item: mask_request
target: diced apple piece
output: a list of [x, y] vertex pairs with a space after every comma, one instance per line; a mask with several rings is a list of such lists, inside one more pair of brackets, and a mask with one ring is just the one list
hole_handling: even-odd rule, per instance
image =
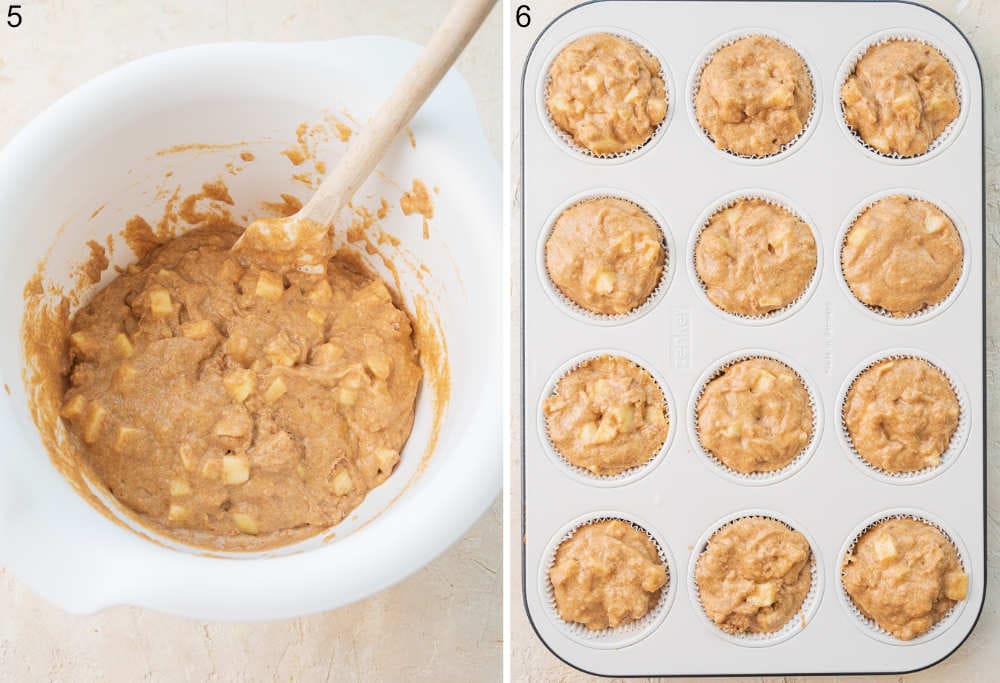
[[333, 363], [340, 359], [344, 353], [344, 349], [336, 344], [328, 342], [318, 345], [311, 351], [311, 364], [316, 365], [328, 365]]
[[231, 259], [227, 259], [222, 265], [220, 269], [220, 275], [222, 279], [234, 283], [240, 280], [244, 272], [242, 267], [235, 261]]
[[287, 391], [287, 387], [285, 382], [281, 377], [277, 377], [268, 387], [263, 394], [264, 401], [268, 403], [273, 403], [282, 397]]
[[196, 464], [195, 456], [192, 448], [189, 444], [181, 444], [178, 450], [178, 454], [184, 468], [189, 471], [193, 470]]
[[332, 488], [335, 495], [340, 496], [344, 496], [352, 490], [353, 486], [353, 482], [349, 473], [345, 471], [340, 471], [334, 478], [332, 484]]
[[227, 485], [239, 485], [248, 481], [250, 477], [250, 467], [248, 459], [244, 456], [232, 455], [225, 455], [222, 459], [222, 474], [223, 482]]
[[309, 308], [307, 312], [307, 317], [310, 321], [319, 326], [323, 326], [326, 321], [326, 314], [322, 311], [318, 309], [313, 308]]
[[275, 365], [290, 367], [294, 365], [298, 356], [297, 348], [283, 335], [279, 335], [270, 341], [264, 348], [265, 353], [270, 361]]
[[377, 351], [369, 354], [365, 360], [365, 364], [371, 372], [373, 376], [383, 380], [387, 378], [391, 371], [391, 359], [385, 352]]
[[218, 436], [229, 437], [242, 437], [248, 434], [252, 426], [249, 416], [244, 412], [239, 412], [235, 411], [226, 412], [217, 422], [214, 427], [214, 434]]
[[607, 270], [603, 270], [598, 275], [595, 281], [594, 287], [594, 291], [602, 295], [610, 294], [614, 290], [616, 282], [616, 276], [614, 272]]
[[896, 547], [892, 537], [889, 533], [884, 532], [873, 538], [873, 545], [875, 556], [881, 563], [889, 560], [895, 559], [898, 555]]
[[223, 383], [227, 392], [234, 401], [241, 403], [247, 399], [253, 392], [256, 386], [256, 377], [252, 371], [244, 369], [238, 369], [231, 372], [225, 376]]
[[769, 607], [776, 601], [777, 595], [777, 588], [776, 584], [772, 582], [757, 585], [754, 591], [747, 596], [747, 603], [756, 607]]
[[120, 358], [128, 358], [132, 356], [134, 352], [134, 347], [128, 336], [124, 333], [118, 333], [113, 340], [112, 345], [115, 352]]
[[594, 436], [594, 443], [599, 444], [607, 443], [613, 440], [617, 435], [619, 430], [612, 422], [612, 420], [602, 419]]
[[81, 331], [70, 334], [70, 347], [77, 352], [82, 358], [92, 358], [96, 356], [101, 347], [100, 343], [93, 336]]
[[295, 471], [297, 475], [300, 479], [304, 481], [307, 475], [307, 470], [304, 464], [300, 463], [296, 465]]
[[255, 295], [269, 301], [276, 301], [280, 299], [284, 293], [284, 286], [282, 277], [275, 273], [268, 271], [261, 271], [258, 278], [255, 290]]
[[741, 438], [743, 431], [743, 424], [740, 422], [733, 422], [726, 426], [723, 432], [724, 436], [731, 438]]
[[190, 484], [186, 480], [175, 478], [170, 481], [169, 487], [170, 495], [176, 497], [191, 495], [192, 491]]
[[168, 512], [168, 521], [175, 522], [183, 521], [188, 516], [188, 511], [185, 506], [175, 503], [171, 503]]
[[662, 99], [649, 99], [646, 105], [646, 113], [652, 122], [660, 122], [665, 118], [666, 112], [666, 101]]
[[221, 458], [214, 457], [208, 459], [203, 463], [200, 474], [204, 478], [213, 480], [218, 478], [221, 472], [222, 466]]
[[122, 388], [128, 386], [136, 377], [138, 373], [133, 365], [129, 363], [122, 363], [115, 371], [113, 377], [113, 383], [116, 388]]
[[342, 387], [338, 389], [337, 398], [338, 402], [342, 405], [349, 406], [355, 405], [357, 401], [357, 390]]
[[186, 322], [181, 325], [181, 333], [186, 338], [196, 340], [200, 340], [208, 338], [212, 336], [216, 333], [215, 327], [211, 321], [207, 319]]
[[99, 438], [101, 429], [108, 413], [106, 409], [99, 404], [95, 403], [91, 406], [83, 431], [83, 438], [85, 443], [92, 444]]
[[655, 425], [665, 421], [666, 415], [662, 406], [654, 405], [647, 405], [644, 411], [644, 420], [649, 423]]
[[130, 444], [140, 439], [143, 433], [141, 429], [128, 426], [122, 426], [117, 429], [114, 447], [117, 452], [122, 452], [126, 450]]
[[161, 318], [169, 316], [173, 314], [173, 302], [170, 293], [164, 288], [160, 286], [156, 286], [151, 289], [149, 294], [150, 310], [153, 316]]
[[318, 284], [306, 293], [306, 299], [313, 303], [325, 303], [330, 301], [333, 296], [333, 292], [329, 283], [326, 279], [322, 279]]
[[393, 449], [383, 448], [377, 448], [374, 453], [380, 472], [389, 472], [396, 464], [399, 460], [399, 452]]
[[255, 518], [248, 514], [239, 512], [234, 512], [232, 515], [233, 522], [239, 531], [245, 534], [252, 535], [257, 535], [259, 530], [257, 522]]
[[780, 306], [783, 300], [779, 297], [774, 295], [763, 295], [759, 297], [759, 301], [760, 305], [765, 307], [772, 308]]
[[361, 388], [363, 383], [362, 380], [362, 373], [359, 368], [355, 368], [344, 375], [344, 376], [340, 381], [340, 385], [349, 389], [357, 390]]
[[593, 422], [588, 422], [583, 425], [580, 432], [580, 437], [582, 444], [589, 445], [593, 443], [598, 429], [597, 424]]
[[862, 245], [866, 240], [870, 234], [870, 230], [863, 226], [856, 226], [851, 229], [847, 237], [847, 244], [852, 247], [856, 248]]
[[968, 589], [968, 575], [964, 572], [955, 571], [946, 575], [944, 588], [946, 597], [952, 600], [961, 601], [967, 597]]
[[945, 229], [947, 225], [947, 219], [941, 215], [932, 213], [926, 216], [924, 224], [924, 229], [926, 233], [936, 233]]
[[754, 380], [753, 385], [753, 392], [764, 392], [773, 388], [775, 383], [776, 377], [772, 373], [765, 371], [761, 371]]
[[65, 418], [70, 418], [77, 417], [82, 414], [87, 405], [87, 401], [82, 394], [76, 394], [63, 404], [60, 415]]
[[618, 431], [625, 433], [631, 432], [634, 428], [635, 418], [635, 413], [634, 408], [630, 405], [621, 405], [613, 407], [610, 412], [616, 421], [617, 425]]

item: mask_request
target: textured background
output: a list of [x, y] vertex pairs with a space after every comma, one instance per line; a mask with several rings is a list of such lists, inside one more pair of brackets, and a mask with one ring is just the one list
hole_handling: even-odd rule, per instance
[[[88, 617], [69, 616], [42, 601], [0, 569], [0, 681], [22, 683], [37, 681], [199, 681], [434, 680], [438, 681], [499, 680], [501, 659], [500, 506], [496, 503], [456, 545], [419, 573], [379, 595], [337, 611], [302, 619], [251, 625], [193, 622], [126, 606]], [[50, 103], [83, 82], [115, 66], [157, 51], [198, 43], [237, 40], [292, 41], [328, 39], [351, 34], [386, 34], [424, 42], [451, 0], [422, 0], [418, 4], [385, 0], [202, 0], [194, 2], [23, 0], [24, 25], [14, 30], [0, 22], [0, 146]], [[477, 96], [483, 124], [499, 156], [500, 122], [500, 27], [497, 9], [458, 63]]]
[[[989, 414], [988, 475], [988, 590], [985, 604], [978, 626], [966, 643], [945, 662], [927, 671], [907, 676], [869, 677], [750, 679], [745, 680], [792, 683], [846, 681], [899, 681], [927, 683], [946, 682], [992, 682], [1000, 680], [1000, 595], [997, 589], [1000, 578], [1000, 468], [996, 458], [1000, 444], [996, 408]], [[987, 223], [988, 229], [986, 272], [989, 292], [994, 293], [1000, 283], [1000, 263], [997, 259], [1000, 246], [1000, 162], [998, 155], [1000, 140], [1000, 0], [920, 0], [925, 4], [941, 12], [957, 24], [972, 42], [982, 65], [986, 94]], [[508, 529], [511, 572], [511, 622], [512, 680], [573, 682], [610, 680], [585, 675], [557, 660], [538, 639], [525, 616], [521, 597], [519, 492], [520, 446], [515, 437], [512, 445], [511, 490], [511, 523]], [[540, 30], [564, 10], [578, 4], [580, 0], [517, 0], [516, 4], [527, 1], [531, 7], [532, 23], [529, 29], [513, 29], [511, 39], [511, 100], [508, 104], [513, 121], [518, 121], [520, 76], [528, 49]], [[997, 325], [1000, 320], [1000, 303], [994, 295], [988, 304], [987, 337], [988, 363], [988, 396], [991, 407], [1000, 402], [1000, 378], [997, 373], [1000, 350]], [[519, 137], [515, 131], [511, 139], [512, 171], [515, 175], [519, 164]], [[513, 259], [518, 259], [517, 230], [513, 230]], [[511, 225], [518, 226], [519, 211], [515, 205]], [[513, 316], [515, 330], [520, 315], [515, 304]], [[514, 435], [519, 434], [518, 416], [514, 413]], [[513, 179], [516, 199], [520, 195], [516, 175]], [[512, 406], [517, 406], [520, 399], [515, 389]], [[721, 679], [735, 683], [742, 679]]]

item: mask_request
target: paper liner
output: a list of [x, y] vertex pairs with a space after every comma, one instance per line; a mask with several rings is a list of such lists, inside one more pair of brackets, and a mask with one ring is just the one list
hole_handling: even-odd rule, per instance
[[[615, 27], [596, 26], [572, 35], [560, 43], [547, 57], [541, 69], [536, 97], [540, 116], [544, 126], [554, 140], [571, 155], [588, 161], [611, 163], [620, 163], [637, 157], [651, 149], [660, 139], [672, 120], [675, 104], [673, 95], [674, 91], [672, 75], [664, 58], [655, 50], [650, 47], [650, 43], [630, 31]], [[633, 44], [641, 50], [657, 59], [660, 66], [659, 76], [664, 82], [667, 110], [664, 118], [653, 130], [649, 137], [640, 145], [630, 150], [613, 154], [598, 154], [577, 143], [570, 134], [559, 127], [552, 119], [546, 103], [549, 84], [549, 72], [552, 64], [565, 47], [577, 39], [599, 33], [606, 33], [623, 39]]]
[[[551, 461], [566, 474], [584, 484], [601, 487], [615, 487], [631, 483], [644, 477], [662, 462], [670, 448], [678, 425], [673, 396], [670, 392], [664, 379], [649, 363], [629, 353], [612, 349], [601, 349], [576, 356], [558, 369], [545, 384], [537, 408], [539, 437]], [[573, 464], [561, 455], [549, 437], [543, 406], [544, 401], [554, 394], [559, 380], [589, 360], [604, 356], [615, 356], [625, 358], [638, 366], [652, 378], [664, 396], [668, 425], [668, 432], [664, 442], [650, 459], [643, 463], [614, 475], [597, 475], [586, 469]]]
[[[909, 164], [924, 161], [938, 154], [956, 138], [964, 123], [966, 116], [966, 103], [969, 99], [966, 81], [958, 63], [941, 43], [932, 37], [921, 32], [907, 29], [884, 30], [867, 37], [850, 51], [838, 71], [834, 86], [834, 93], [838, 121], [842, 130], [859, 144], [869, 155], [884, 161], [900, 164]], [[904, 157], [898, 154], [886, 154], [869, 145], [847, 122], [841, 95], [843, 85], [854, 71], [858, 62], [871, 47], [894, 41], [908, 41], [921, 43], [937, 50], [951, 66], [956, 78], [956, 92], [960, 109], [959, 114], [930, 145], [927, 151], [922, 154]]]
[[[822, 89], [817, 73], [805, 53], [793, 42], [781, 34], [768, 29], [754, 28], [730, 32], [712, 41], [697, 59], [689, 75], [686, 100], [688, 112], [691, 123], [702, 139], [718, 152], [723, 153], [732, 159], [747, 163], [758, 164], [771, 163], [787, 157], [799, 148], [808, 138], [814, 130], [819, 119], [822, 100], [819, 95]], [[719, 148], [709, 132], [702, 126], [697, 114], [695, 99], [700, 88], [701, 76], [705, 68], [719, 51], [744, 38], [758, 35], [772, 38], [796, 52], [804, 63], [813, 87], [811, 108], [810, 113], [801, 130], [796, 136], [784, 144], [777, 152], [767, 155], [743, 155], [724, 148]]]
[[847, 555], [853, 551], [861, 536], [879, 523], [888, 519], [908, 518], [927, 523], [941, 531], [955, 549], [963, 569], [969, 577], [970, 593], [974, 580], [970, 559], [959, 537], [937, 518], [923, 511], [909, 508], [897, 508], [871, 516], [854, 530], [841, 550], [837, 561], [836, 570], [838, 574], [838, 596], [843, 607], [853, 616], [853, 620], [862, 631], [871, 638], [887, 644], [904, 646], [919, 645], [927, 642], [944, 632], [956, 622], [968, 601], [968, 597], [956, 603], [945, 615], [926, 632], [909, 641], [897, 638], [862, 613], [847, 592], [842, 579], [844, 565]]
[[[649, 203], [626, 192], [608, 188], [600, 188], [575, 195], [557, 208], [548, 218], [538, 240], [536, 259], [541, 285], [551, 300], [572, 316], [582, 321], [601, 326], [611, 326], [624, 324], [642, 317], [652, 310], [663, 297], [671, 281], [676, 260], [672, 236], [664, 219]], [[647, 214], [659, 228], [661, 236], [661, 245], [664, 251], [664, 262], [658, 283], [643, 302], [628, 312], [617, 314], [602, 314], [585, 309], [565, 295], [555, 284], [549, 274], [546, 263], [546, 244], [557, 221], [565, 211], [588, 200], [603, 198], [618, 199], [634, 205]]]
[[[870, 314], [885, 322], [893, 324], [913, 324], [921, 322], [937, 315], [948, 308], [960, 295], [969, 276], [970, 264], [969, 241], [963, 224], [955, 217], [956, 213], [939, 201], [931, 198], [926, 193], [909, 189], [893, 189], [880, 192], [867, 198], [852, 210], [839, 230], [836, 242], [837, 254], [835, 259], [838, 281], [851, 300]], [[887, 310], [864, 302], [854, 293], [846, 279], [843, 266], [843, 252], [849, 231], [865, 212], [880, 201], [893, 196], [901, 196], [911, 199], [925, 201], [937, 207], [951, 220], [959, 235], [963, 250], [962, 270], [958, 279], [949, 294], [938, 303], [928, 305], [917, 311], [903, 316], [896, 316]]]
[[[837, 409], [840, 417], [838, 431], [842, 444], [853, 462], [863, 469], [865, 473], [884, 483], [902, 485], [922, 483], [941, 474], [958, 459], [965, 445], [971, 427], [969, 418], [970, 412], [969, 399], [964, 389], [955, 379], [955, 375], [939, 362], [922, 352], [909, 349], [895, 349], [884, 351], [870, 357], [857, 366], [851, 373], [838, 394], [837, 401]], [[878, 363], [886, 360], [907, 358], [922, 361], [937, 369], [944, 375], [955, 394], [959, 407], [959, 417], [957, 426], [951, 437], [948, 447], [942, 455], [938, 465], [911, 472], [890, 472], [876, 467], [863, 458], [855, 448], [846, 423], [846, 400], [851, 389], [863, 373]]]
[[[688, 570], [688, 589], [691, 601], [700, 617], [715, 634], [733, 644], [746, 647], [767, 647], [783, 642], [804, 630], [819, 607], [825, 582], [823, 564], [817, 552], [817, 545], [813, 538], [799, 526], [782, 515], [771, 511], [754, 509], [743, 511], [726, 516], [717, 522], [705, 532], [694, 547], [690, 558]], [[790, 529], [803, 534], [810, 545], [811, 553], [811, 581], [810, 588], [800, 608], [782, 628], [770, 633], [749, 633], [735, 634], [724, 631], [709, 617], [701, 602], [696, 576], [697, 563], [712, 537], [723, 528], [743, 518], [764, 518], [778, 521]]]
[[[695, 290], [705, 303], [723, 317], [733, 322], [752, 325], [766, 325], [786, 319], [802, 308], [816, 290], [821, 279], [823, 246], [820, 235], [813, 222], [787, 199], [776, 193], [760, 189], [747, 189], [728, 194], [712, 203], [699, 218], [691, 232], [687, 252], [688, 271]], [[696, 250], [702, 233], [716, 214], [735, 205], [742, 200], [752, 200], [758, 199], [788, 212], [806, 224], [811, 232], [816, 248], [816, 260], [812, 276], [798, 296], [784, 306], [759, 316], [739, 314], [724, 310], [709, 298], [706, 285], [697, 272], [696, 261]]]
[[[694, 387], [688, 407], [688, 428], [691, 447], [714, 472], [726, 479], [743, 485], [762, 486], [785, 480], [805, 467], [820, 443], [823, 423], [822, 410], [818, 392], [810, 378], [802, 372], [787, 358], [780, 354], [765, 350], [754, 349], [730, 354], [712, 364], [708, 370], [700, 376]], [[782, 363], [800, 380], [808, 392], [812, 414], [812, 433], [808, 442], [799, 454], [783, 468], [769, 472], [741, 473], [731, 468], [702, 446], [700, 437], [697, 406], [709, 383], [718, 377], [726, 370], [739, 362], [756, 358], [772, 360]]]
[[[539, 565], [539, 589], [544, 609], [552, 621], [564, 635], [582, 645], [597, 649], [618, 649], [634, 644], [651, 634], [664, 620], [673, 602], [676, 591], [677, 571], [669, 549], [650, 528], [647, 524], [629, 514], [606, 511], [587, 514], [577, 518], [559, 530], [546, 547], [544, 554]], [[614, 519], [624, 521], [648, 535], [656, 547], [659, 558], [666, 568], [668, 581], [660, 590], [659, 601], [644, 617], [623, 625], [594, 632], [581, 624], [563, 620], [556, 607], [554, 592], [548, 574], [555, 561], [556, 553], [562, 542], [570, 538], [577, 529], [590, 523]]]

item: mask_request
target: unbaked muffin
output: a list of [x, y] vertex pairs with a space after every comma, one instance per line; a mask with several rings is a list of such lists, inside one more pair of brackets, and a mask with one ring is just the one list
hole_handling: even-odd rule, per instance
[[894, 40], [869, 47], [841, 88], [842, 107], [847, 123], [868, 145], [884, 154], [910, 157], [924, 154], [960, 112], [955, 73], [946, 58], [934, 47], [915, 40]]
[[723, 631], [734, 634], [771, 633], [779, 630], [799, 612], [810, 589], [812, 578], [812, 551], [804, 535], [775, 520], [761, 517], [745, 517], [726, 525], [714, 534], [697, 560], [695, 574], [699, 599], [708, 617]]
[[958, 425], [960, 408], [956, 394], [943, 372], [924, 360], [913, 358], [884, 359], [861, 373], [849, 389], [843, 411], [844, 422], [855, 450], [861, 458], [877, 469], [895, 473], [919, 471], [939, 464], [942, 454], [947, 450]]
[[655, 607], [668, 580], [666, 567], [660, 559], [656, 546], [647, 534], [625, 521], [615, 519], [587, 524], [580, 527], [566, 540], [560, 544], [548, 573], [559, 615], [564, 621], [581, 624], [591, 631], [613, 628], [641, 619]]
[[734, 204], [715, 213], [700, 233], [695, 249], [695, 268], [709, 299], [722, 310], [739, 315], [758, 317], [787, 306], [801, 296], [814, 274], [817, 261], [817, 248], [812, 232], [807, 224], [784, 208], [758, 198], [742, 198]]
[[764, 35], [753, 35], [741, 39], [719, 49], [702, 70], [695, 99], [696, 117], [718, 148], [740, 155], [760, 157], [776, 154], [803, 131], [814, 105], [814, 87], [806, 63], [795, 50], [775, 39]]
[[769, 358], [751, 358], [733, 364], [708, 383], [698, 400], [696, 410], [698, 438], [703, 448], [730, 469], [745, 474], [780, 470], [792, 462], [808, 444], [813, 432], [813, 413], [808, 391], [799, 376], [785, 364]]
[[669, 428], [666, 403], [663, 393], [650, 373], [624, 357], [606, 355], [586, 360], [558, 381], [553, 395], [545, 400], [543, 406], [548, 436], [555, 450], [570, 463], [600, 476], [614, 475], [647, 462], [655, 456], [666, 440]]
[[927, 201], [897, 195], [881, 199], [863, 212], [847, 232], [841, 253], [841, 263], [845, 279], [853, 294], [862, 302], [898, 317], [910, 315], [943, 301], [955, 287], [962, 273], [964, 250], [962, 240], [953, 222], [940, 208]]
[[944, 617], [956, 603], [967, 598], [968, 576], [964, 571], [953, 544], [939, 529], [923, 521], [909, 518], [891, 518], [877, 524], [863, 534], [845, 560], [842, 570], [842, 580], [845, 589], [860, 612], [898, 639], [910, 640], [924, 633]]
[[563, 211], [556, 221], [545, 244], [545, 261], [548, 274], [553, 283], [562, 294], [582, 308], [594, 313], [609, 315], [628, 313], [642, 304], [656, 288], [662, 275], [666, 258], [662, 232], [656, 223], [643, 209], [628, 201], [610, 197], [600, 197], [585, 200]]
[[572, 138], [579, 145], [597, 155], [612, 155], [637, 149], [648, 141], [665, 118], [667, 109], [667, 96], [659, 62], [654, 56], [628, 39], [606, 33], [597, 33], [578, 38], [562, 49], [549, 68], [546, 96], [546, 107], [553, 123]]

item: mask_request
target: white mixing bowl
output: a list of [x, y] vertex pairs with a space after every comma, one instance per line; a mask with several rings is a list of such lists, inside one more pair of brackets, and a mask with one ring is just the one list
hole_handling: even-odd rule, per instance
[[[381, 226], [429, 269], [420, 282], [411, 268], [401, 267], [404, 294], [411, 305], [414, 292], [425, 291], [443, 329], [451, 372], [451, 396], [433, 455], [423, 464], [432, 423], [431, 390], [421, 392], [415, 427], [396, 473], [326, 539], [321, 536], [274, 552], [222, 557], [170, 543], [157, 544], [104, 517], [73, 490], [51, 462], [27, 409], [19, 331], [24, 307], [22, 289], [46, 255], [45, 277], [68, 284], [73, 266], [86, 256], [85, 242], [119, 232], [129, 216], [159, 217], [166, 197], [156, 191], [171, 183], [191, 192], [221, 174], [236, 201], [235, 216], [260, 214], [259, 203], [289, 191], [305, 199], [309, 190], [289, 177], [296, 170], [280, 152], [294, 142], [299, 123], [320, 121], [329, 113], [364, 121], [415, 57], [418, 47], [392, 38], [361, 37], [314, 44], [231, 44], [194, 47], [156, 55], [116, 69], [64, 97], [23, 130], [0, 155], [0, 256], [5, 287], [0, 295], [0, 319], [7, 332], [0, 340], [0, 441], [0, 562], [39, 594], [70, 612], [90, 612], [115, 604], [130, 604], [205, 619], [263, 619], [287, 617], [334, 608], [381, 590], [424, 566], [463, 534], [498, 494], [500, 479], [500, 225], [498, 168], [482, 133], [472, 94], [458, 75], [451, 73], [412, 123], [416, 147], [401, 139], [358, 197], [397, 204]], [[429, 239], [423, 240], [420, 216], [402, 216], [397, 199], [415, 177], [438, 189]], [[179, 144], [244, 142], [243, 146], [156, 154]], [[334, 137], [320, 145], [319, 156], [331, 164], [345, 145]], [[120, 240], [112, 262], [121, 266], [135, 258]], [[223, 168], [232, 161], [246, 169], [234, 176]], [[257, 160], [242, 165], [241, 150], [252, 150]]]

